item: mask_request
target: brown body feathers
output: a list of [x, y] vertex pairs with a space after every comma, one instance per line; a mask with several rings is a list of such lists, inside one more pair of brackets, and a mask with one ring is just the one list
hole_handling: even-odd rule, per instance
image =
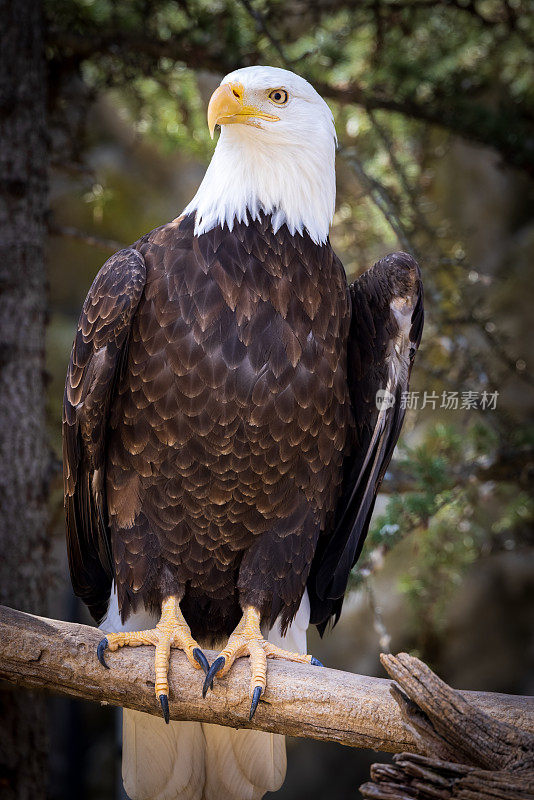
[[[410, 366], [422, 331], [422, 294], [418, 266], [406, 253], [386, 257], [348, 288], [343, 268], [328, 243], [319, 247], [306, 236], [290, 235], [285, 227], [273, 234], [269, 217], [194, 236], [192, 216], [154, 230], [132, 248], [118, 252], [101, 269], [84, 304], [67, 376], [64, 407], [64, 464], [69, 560], [74, 587], [98, 620], [104, 615], [114, 579], [123, 620], [141, 603], [158, 611], [163, 596], [177, 595], [195, 638], [218, 639], [229, 634], [241, 616], [240, 602], [255, 605], [270, 624], [279, 616], [283, 627], [291, 621], [308, 584], [313, 620], [322, 631], [330, 618], [339, 614], [348, 576], [365, 538], [376, 494], [402, 425], [401, 393], [407, 389]], [[387, 388], [397, 401], [380, 414], [375, 402], [376, 390]]]

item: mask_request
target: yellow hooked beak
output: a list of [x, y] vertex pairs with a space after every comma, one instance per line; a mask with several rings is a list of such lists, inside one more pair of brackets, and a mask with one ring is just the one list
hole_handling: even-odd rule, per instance
[[265, 112], [256, 107], [244, 105], [244, 87], [239, 83], [220, 85], [213, 94], [208, 105], [207, 118], [209, 131], [212, 139], [216, 125], [243, 123], [258, 127], [256, 120], [279, 121], [279, 117]]

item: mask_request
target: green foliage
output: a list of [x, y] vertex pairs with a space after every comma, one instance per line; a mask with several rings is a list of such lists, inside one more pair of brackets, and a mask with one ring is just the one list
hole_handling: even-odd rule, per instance
[[445, 623], [448, 605], [466, 570], [480, 557], [488, 552], [525, 546], [525, 530], [530, 530], [534, 519], [534, 503], [527, 493], [515, 484], [516, 475], [513, 469], [505, 480], [497, 482], [485, 480], [488, 457], [499, 457], [493, 452], [497, 439], [490, 427], [478, 422], [461, 431], [453, 426], [440, 423], [428, 429], [421, 444], [411, 447], [405, 444], [400, 448], [400, 458], [394, 462], [394, 472], [402, 476], [402, 481], [412, 484], [412, 489], [392, 495], [383, 514], [375, 519], [369, 534], [360, 563], [354, 570], [354, 585], [359, 585], [372, 560], [372, 552], [377, 549], [384, 554], [407, 537], [411, 554], [409, 568], [399, 577], [399, 587], [408, 599], [417, 636], [419, 649], [424, 651], [426, 640], [439, 636]]
[[[464, 5], [438, 1], [430, 8], [424, 3], [385, 0], [301, 5], [290, 0], [244, 3], [239, 0], [194, 0], [181, 4], [168, 0], [117, 2], [113, 0], [48, 0], [46, 6], [50, 31], [48, 45], [51, 59], [58, 64], [67, 54], [71, 67], [82, 66], [84, 77], [92, 87], [122, 86], [127, 94], [138, 93], [147, 113], [161, 121], [160, 132], [175, 134], [181, 125], [189, 125], [189, 133], [197, 129], [194, 114], [187, 118], [196, 105], [180, 67], [227, 72], [236, 67], [256, 63], [273, 63], [294, 68], [323, 87], [329, 86], [334, 99], [335, 87], [355, 86], [362, 105], [400, 111], [416, 119], [431, 120], [499, 148], [511, 162], [532, 167], [532, 154], [529, 138], [530, 118], [534, 101], [533, 62], [534, 20], [524, 0], [489, 0]], [[174, 120], [170, 107], [163, 113], [158, 106], [169, 103], [156, 89], [167, 77], [180, 96]], [[154, 84], [136, 83], [139, 78], [150, 79]]]
[[430, 521], [444, 505], [451, 503], [458, 478], [457, 471], [466, 456], [461, 437], [454, 426], [439, 424], [428, 430], [422, 444], [412, 448], [405, 444], [400, 448], [401, 456], [395, 463], [395, 467], [413, 483], [414, 489], [408, 492], [396, 494], [389, 500], [386, 512], [375, 521], [369, 533], [367, 547], [373, 548], [391, 541], [390, 532], [395, 527], [405, 534], [418, 526], [427, 527]]
[[399, 580], [399, 588], [406, 594], [412, 609], [414, 620], [419, 622], [419, 634], [428, 632], [424, 629], [429, 627], [435, 633], [440, 633], [446, 618], [446, 611], [452, 595], [461, 582], [464, 572], [480, 554], [480, 543], [473, 534], [471, 522], [466, 518], [465, 507], [459, 499], [449, 503], [446, 509], [441, 509], [429, 522], [426, 528], [416, 538], [414, 564]]
[[132, 126], [139, 135], [146, 136], [168, 153], [177, 152], [207, 161], [214, 150], [205, 122], [205, 108], [200, 95], [194, 73], [181, 66], [166, 64], [166, 70], [161, 72], [157, 78], [147, 77], [136, 77], [129, 86], [110, 91], [109, 97], [121, 118]]

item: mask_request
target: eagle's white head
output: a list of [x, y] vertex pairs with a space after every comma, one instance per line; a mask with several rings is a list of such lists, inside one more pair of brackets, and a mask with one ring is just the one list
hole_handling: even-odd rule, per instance
[[307, 81], [290, 71], [274, 67], [256, 66], [238, 70], [227, 75], [212, 96], [208, 108], [208, 124], [212, 137], [216, 124], [220, 125], [221, 133], [213, 157], [198, 191], [183, 213], [196, 213], [195, 235], [199, 235], [225, 222], [231, 230], [235, 222], [255, 219], [261, 211], [272, 215], [272, 224], [276, 231], [285, 223], [291, 233], [308, 233], [315, 243], [324, 243], [327, 238], [335, 207], [335, 156], [336, 136], [332, 113], [326, 103]]

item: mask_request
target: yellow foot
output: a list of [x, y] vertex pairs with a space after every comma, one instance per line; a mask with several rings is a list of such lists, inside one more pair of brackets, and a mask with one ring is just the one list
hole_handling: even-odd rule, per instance
[[155, 693], [161, 704], [165, 721], [169, 722], [169, 697], [168, 672], [171, 647], [182, 649], [185, 653], [192, 666], [196, 669], [202, 668], [206, 674], [209, 670], [209, 664], [204, 654], [194, 639], [179, 607], [179, 601], [174, 597], [170, 597], [163, 600], [160, 620], [154, 629], [141, 631], [109, 633], [100, 642], [97, 649], [97, 657], [104, 667], [109, 668], [104, 658], [104, 650], [115, 651], [120, 647], [129, 646], [151, 645], [155, 647]]
[[227, 645], [213, 662], [206, 676], [203, 688], [204, 698], [209, 687], [213, 688], [213, 677], [221, 677], [227, 674], [235, 660], [242, 656], [250, 656], [251, 674], [250, 692], [251, 704], [249, 720], [252, 720], [260, 699], [266, 688], [267, 658], [278, 658], [301, 663], [306, 663], [318, 666], [323, 666], [319, 660], [310, 655], [304, 655], [284, 650], [270, 643], [263, 638], [260, 628], [260, 613], [251, 606], [246, 606], [240, 622], [228, 640]]

